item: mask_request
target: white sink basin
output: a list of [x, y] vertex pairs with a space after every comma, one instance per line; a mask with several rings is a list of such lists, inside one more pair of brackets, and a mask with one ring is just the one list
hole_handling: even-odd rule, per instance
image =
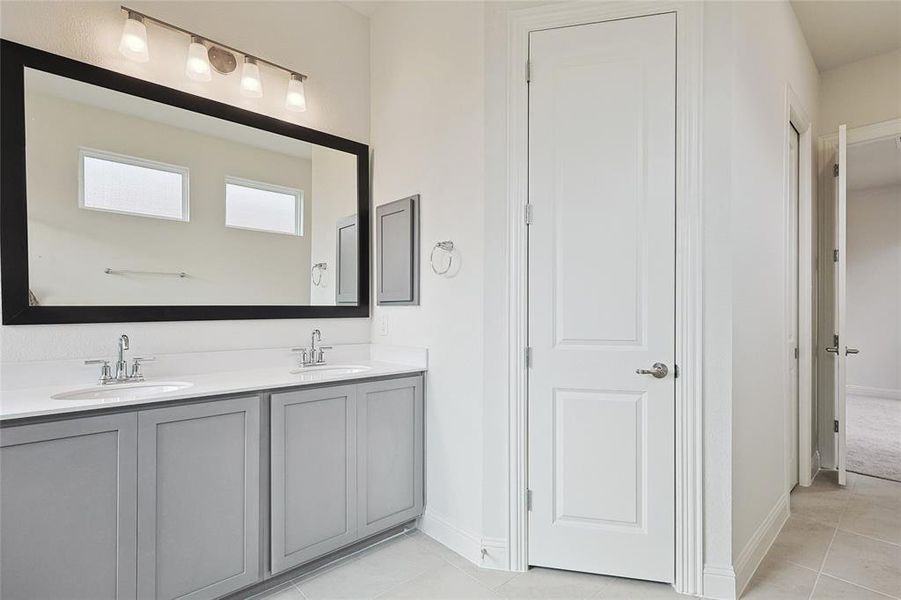
[[362, 373], [371, 370], [371, 367], [362, 365], [321, 365], [294, 369], [290, 371], [291, 374], [300, 375], [301, 381], [312, 381]]
[[149, 381], [145, 382], [102, 385], [97, 385], [93, 387], [59, 393], [51, 397], [56, 400], [69, 400], [76, 401], [95, 400], [112, 403], [117, 402], [145, 399], [172, 393], [190, 387], [193, 383], [181, 382], [162, 382]]

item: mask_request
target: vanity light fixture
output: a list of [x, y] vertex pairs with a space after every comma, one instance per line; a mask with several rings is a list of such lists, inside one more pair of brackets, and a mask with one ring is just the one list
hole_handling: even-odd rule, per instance
[[128, 58], [137, 62], [147, 62], [149, 58], [146, 30], [143, 16], [127, 9], [127, 16], [120, 41], [119, 48], [120, 53]]
[[203, 42], [203, 39], [197, 36], [192, 36], [192, 40], [188, 48], [188, 55], [185, 70], [186, 76], [193, 80], [204, 82], [211, 80], [211, 68], [206, 48]]
[[262, 97], [263, 94], [259, 68], [254, 58], [249, 56], [245, 56], [242, 70], [240, 87], [243, 95], [249, 97]]
[[306, 103], [304, 85], [304, 76], [296, 73], [292, 73], [289, 79], [285, 102], [285, 106], [289, 110], [297, 112], [302, 112], [306, 110]]
[[187, 35], [190, 39], [185, 70], [186, 76], [192, 80], [204, 82], [212, 80], [212, 71], [225, 75], [235, 72], [238, 62], [238, 56], [243, 57], [243, 65], [240, 80], [240, 91], [245, 97], [258, 98], [263, 96], [263, 88], [259, 65], [264, 64], [287, 74], [288, 78], [285, 99], [285, 109], [295, 112], [302, 112], [306, 110], [306, 102], [304, 84], [307, 76], [277, 64], [205, 37], [180, 27], [121, 5], [121, 10], [127, 14], [119, 47], [119, 51], [126, 57], [139, 62], [147, 62], [149, 57], [146, 28], [146, 22]]

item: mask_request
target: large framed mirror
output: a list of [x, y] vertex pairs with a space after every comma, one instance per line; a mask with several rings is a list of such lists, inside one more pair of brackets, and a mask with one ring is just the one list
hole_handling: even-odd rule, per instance
[[182, 320], [361, 317], [369, 315], [369, 165], [366, 145], [3, 40], [0, 49], [0, 244], [3, 324], [30, 324]]

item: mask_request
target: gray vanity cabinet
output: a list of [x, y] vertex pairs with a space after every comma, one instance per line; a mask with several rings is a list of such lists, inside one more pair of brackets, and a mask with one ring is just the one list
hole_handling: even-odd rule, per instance
[[363, 537], [418, 517], [423, 511], [423, 401], [422, 378], [417, 376], [366, 383], [357, 386], [357, 453], [358, 535]]
[[94, 417], [5, 428], [0, 433], [0, 594], [4, 600], [55, 598], [95, 600], [135, 598], [136, 415], [132, 413]]
[[259, 579], [259, 507], [260, 397], [253, 396], [141, 411], [138, 416], [138, 598], [148, 600], [190, 599], [199, 600], [216, 598], [255, 582]]
[[[419, 374], [352, 384], [340, 384], [260, 395], [171, 404], [159, 408], [136, 407], [134, 411], [2, 427], [0, 442], [0, 596], [4, 600], [64, 598], [68, 600], [213, 600], [260, 582], [269, 577], [421, 516], [423, 505], [423, 378]], [[270, 505], [261, 511], [261, 498]]]
[[303, 563], [353, 542], [356, 535], [356, 502], [354, 494], [356, 477], [356, 386], [347, 385], [275, 394], [271, 395], [271, 569], [276, 573]]

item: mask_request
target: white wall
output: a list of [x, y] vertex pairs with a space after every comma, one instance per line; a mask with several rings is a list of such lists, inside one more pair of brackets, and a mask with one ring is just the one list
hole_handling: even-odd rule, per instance
[[784, 350], [788, 336], [785, 277], [787, 251], [785, 189], [787, 162], [786, 83], [794, 90], [813, 122], [817, 122], [818, 73], [789, 3], [757, 3], [737, 2], [732, 4], [733, 44], [731, 50], [734, 70], [731, 123], [731, 258], [733, 311], [732, 322], [732, 506], [734, 559], [738, 564], [750, 551], [767, 519], [786, 495], [786, 417], [788, 357]]
[[[186, 80], [183, 67], [187, 48], [184, 37], [148, 26], [151, 60], [143, 65], [128, 61], [117, 52], [124, 17], [117, 2], [3, 2], [0, 6], [0, 35], [7, 39], [325, 131], [366, 143], [369, 138], [369, 22], [366, 17], [336, 2], [133, 2], [134, 8], [309, 74], [307, 85], [308, 111], [300, 114], [284, 110], [284, 76], [263, 68], [264, 98], [246, 100], [238, 91], [237, 75], [218, 77], [206, 84]], [[113, 352], [115, 336], [124, 331], [131, 335], [136, 352], [148, 353], [294, 345], [308, 338], [310, 329], [318, 325], [329, 343], [369, 342], [370, 327], [368, 319], [335, 319], [324, 322], [290, 320], [215, 322], [67, 325], [0, 327], [0, 359], [5, 360], [31, 360], [103, 355]]]
[[868, 58], [832, 69], [821, 73], [820, 102], [818, 131], [823, 135], [836, 133], [839, 125], [846, 124], [852, 128], [901, 117], [901, 49]]
[[705, 592], [712, 592], [711, 588], [733, 589], [732, 488], [732, 383], [733, 338], [732, 321], [733, 307], [731, 230], [732, 162], [732, 113], [734, 89], [733, 12], [732, 3], [715, 2], [704, 5], [702, 170], [703, 210], [703, 338], [704, 548]]
[[[429, 359], [426, 396], [426, 475], [427, 515], [422, 527], [476, 561], [482, 528], [483, 331], [484, 215], [484, 48], [483, 4], [467, 2], [404, 2], [384, 4], [372, 17], [372, 101], [373, 203], [377, 206], [418, 192], [421, 196], [421, 306], [374, 307], [372, 333], [373, 342], [429, 347]], [[463, 264], [454, 278], [433, 275], [427, 260], [435, 241], [453, 239]], [[388, 318], [388, 335], [380, 335], [381, 323]]]
[[901, 185], [849, 192], [847, 214], [847, 336], [848, 344], [862, 351], [848, 361], [847, 385], [888, 390], [901, 394]]

